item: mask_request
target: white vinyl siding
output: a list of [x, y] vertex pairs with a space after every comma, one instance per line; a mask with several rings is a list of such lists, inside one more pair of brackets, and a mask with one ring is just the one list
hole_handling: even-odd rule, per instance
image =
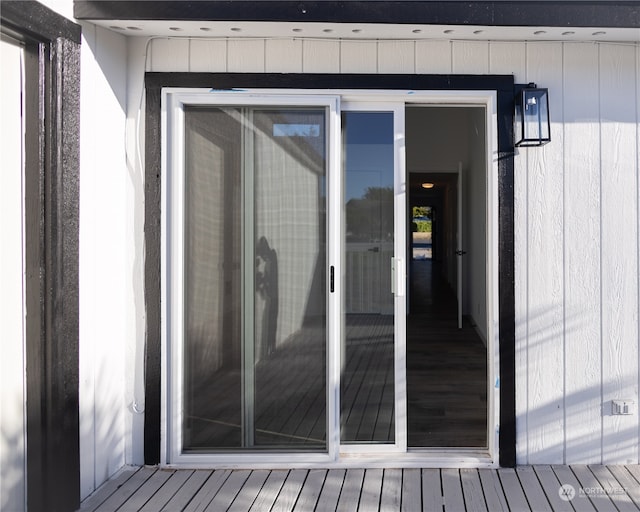
[[[517, 463], [637, 463], [639, 435], [638, 405], [638, 297], [639, 293], [638, 184], [640, 97], [640, 49], [637, 44], [607, 43], [415, 41], [263, 40], [179, 40], [157, 39], [150, 42], [146, 68], [151, 71], [389, 73], [514, 74], [516, 83], [536, 82], [541, 87], [549, 87], [552, 142], [543, 148], [518, 149], [515, 158], [515, 262]], [[610, 416], [610, 402], [614, 397], [635, 400], [634, 415]]]

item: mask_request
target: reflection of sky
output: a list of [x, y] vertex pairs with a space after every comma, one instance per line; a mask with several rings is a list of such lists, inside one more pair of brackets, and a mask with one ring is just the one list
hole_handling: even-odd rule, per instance
[[393, 147], [393, 114], [389, 112], [346, 112], [344, 116], [346, 147], [346, 167], [345, 200], [362, 197], [366, 189], [370, 187], [393, 187], [394, 160]]

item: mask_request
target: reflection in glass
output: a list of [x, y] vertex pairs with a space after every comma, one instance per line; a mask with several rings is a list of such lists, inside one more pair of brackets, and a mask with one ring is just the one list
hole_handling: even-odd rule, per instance
[[294, 109], [186, 107], [185, 114], [184, 371], [183, 447], [185, 451], [284, 449], [326, 450], [325, 221], [326, 138], [324, 109]]
[[394, 324], [390, 266], [394, 245], [394, 188], [393, 112], [344, 112], [342, 117], [345, 188], [345, 307], [346, 311], [341, 384], [341, 443], [393, 443], [395, 439], [394, 406]]

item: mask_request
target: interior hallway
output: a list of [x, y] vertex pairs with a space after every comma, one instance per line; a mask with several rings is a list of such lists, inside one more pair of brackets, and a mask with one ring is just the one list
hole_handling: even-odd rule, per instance
[[410, 293], [410, 312], [407, 318], [407, 388], [408, 410], [408, 447], [487, 447], [487, 365], [486, 348], [472, 325], [465, 317], [462, 330], [457, 328], [457, 299], [439, 272], [438, 263], [431, 260], [413, 260], [411, 264]]

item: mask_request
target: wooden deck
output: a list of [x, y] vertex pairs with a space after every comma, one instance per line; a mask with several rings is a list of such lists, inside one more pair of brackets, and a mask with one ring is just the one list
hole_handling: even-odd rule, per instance
[[[284, 511], [362, 511], [366, 512], [385, 511], [454, 511], [519, 512], [568, 511], [640, 511], [640, 466], [542, 466], [496, 469], [388, 469], [236, 470], [171, 470], [152, 467], [125, 467], [82, 503], [80, 511], [120, 512], [203, 511], [267, 512]], [[561, 497], [562, 485], [565, 490], [566, 500]]]

